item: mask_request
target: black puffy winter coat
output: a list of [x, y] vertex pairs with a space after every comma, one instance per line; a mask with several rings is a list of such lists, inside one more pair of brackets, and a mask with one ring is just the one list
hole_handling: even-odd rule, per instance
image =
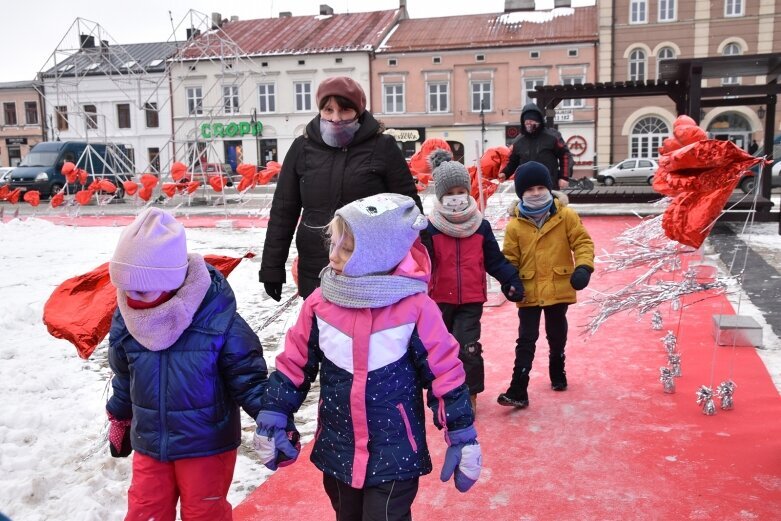
[[[545, 119], [540, 109], [533, 102], [523, 106], [521, 118], [521, 133], [512, 144], [512, 149], [508, 163], [503, 171], [506, 177], [513, 175], [517, 167], [529, 161], [536, 161], [546, 166], [551, 176], [554, 189], [559, 189], [558, 180], [571, 178], [573, 170], [573, 158], [560, 133], [554, 129], [547, 128], [544, 123]], [[524, 114], [529, 112], [536, 112], [543, 122], [539, 129], [533, 134], [528, 133], [523, 124]]]
[[320, 133], [320, 115], [316, 116], [307, 126], [304, 135], [295, 139], [283, 162], [272, 204], [262, 257], [260, 281], [266, 283], [282, 283], [286, 281], [285, 266], [294, 232], [299, 256], [298, 271], [300, 276], [317, 279], [321, 271], [328, 263], [328, 252], [323, 228], [333, 217], [337, 209], [358, 199], [386, 192], [397, 193], [411, 197], [421, 206], [409, 168], [393, 137], [382, 133], [384, 129], [369, 112], [365, 111], [360, 118], [361, 125], [352, 142], [344, 149], [325, 145]]

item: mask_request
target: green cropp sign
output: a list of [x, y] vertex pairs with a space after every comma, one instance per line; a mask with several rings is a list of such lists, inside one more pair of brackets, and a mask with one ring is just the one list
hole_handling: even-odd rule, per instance
[[251, 122], [230, 122], [226, 124], [220, 123], [203, 123], [200, 128], [202, 138], [207, 139], [211, 139], [219, 137], [229, 137], [244, 136], [250, 134], [254, 136], [262, 135], [263, 124], [259, 121], [253, 125]]

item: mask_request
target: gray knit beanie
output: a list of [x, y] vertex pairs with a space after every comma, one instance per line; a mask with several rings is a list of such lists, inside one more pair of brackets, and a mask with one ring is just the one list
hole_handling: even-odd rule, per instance
[[457, 161], [453, 161], [453, 157], [451, 153], [442, 149], [436, 149], [429, 155], [428, 162], [432, 169], [432, 173], [435, 186], [435, 193], [438, 200], [441, 201], [443, 196], [451, 189], [455, 187], [464, 187], [468, 192], [471, 188], [471, 180], [468, 172], [465, 166]]
[[355, 277], [388, 273], [402, 261], [419, 235], [419, 231], [427, 227], [427, 219], [420, 212], [412, 198], [403, 195], [392, 193], [384, 193], [354, 201], [337, 210], [336, 214], [346, 221], [350, 228], [355, 241], [353, 254], [346, 263], [342, 273], [350, 277]]

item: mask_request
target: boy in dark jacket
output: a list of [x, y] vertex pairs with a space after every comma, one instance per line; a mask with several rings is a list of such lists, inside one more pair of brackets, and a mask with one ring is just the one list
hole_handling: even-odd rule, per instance
[[484, 390], [484, 364], [480, 340], [483, 305], [487, 299], [486, 272], [500, 282], [503, 291], [509, 300], [516, 302], [523, 299], [523, 286], [517, 271], [502, 255], [489, 223], [478, 209], [475, 199], [470, 194], [470, 177], [464, 165], [452, 159], [452, 155], [444, 150], [436, 150], [430, 157], [437, 201], [429, 218], [427, 246], [434, 265], [429, 294], [442, 311], [445, 324], [460, 344], [459, 356], [464, 366], [473, 408], [476, 410], [476, 395]]
[[118, 309], [113, 317], [109, 343], [109, 362], [113, 372], [113, 394], [106, 405], [110, 421], [109, 439], [112, 456], [127, 457], [134, 448], [132, 479], [128, 495], [128, 519], [175, 520], [177, 500], [181, 500], [182, 519], [194, 520], [230, 520], [232, 510], [227, 498], [241, 437], [239, 404], [254, 418], [258, 413], [267, 382], [267, 371], [259, 339], [237, 312], [235, 296], [224, 277], [198, 254], [188, 254], [184, 229], [171, 215], [151, 207], [124, 229], [109, 265], [111, 281], [117, 288]]

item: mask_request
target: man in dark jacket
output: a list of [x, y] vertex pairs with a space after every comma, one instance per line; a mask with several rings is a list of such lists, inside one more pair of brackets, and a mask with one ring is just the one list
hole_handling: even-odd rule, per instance
[[523, 107], [521, 115], [521, 133], [512, 144], [512, 149], [508, 163], [502, 172], [507, 177], [511, 177], [519, 166], [529, 161], [536, 161], [546, 166], [550, 174], [553, 186], [561, 189], [566, 188], [572, 175], [573, 163], [573, 158], [561, 135], [557, 130], [546, 127], [544, 117], [540, 108], [535, 103], [529, 103]]
[[274, 196], [265, 240], [259, 277], [267, 294], [279, 302], [286, 279], [285, 266], [294, 232], [298, 254], [298, 287], [300, 295], [305, 298], [319, 286], [319, 274], [328, 263], [328, 252], [323, 230], [339, 208], [358, 199], [381, 193], [391, 192], [409, 196], [422, 208], [413, 179], [403, 155], [392, 136], [383, 134], [384, 129], [366, 108], [366, 97], [360, 85], [348, 77], [333, 77], [323, 81], [317, 91], [318, 114], [307, 126], [303, 135], [295, 139], [284, 160]]

